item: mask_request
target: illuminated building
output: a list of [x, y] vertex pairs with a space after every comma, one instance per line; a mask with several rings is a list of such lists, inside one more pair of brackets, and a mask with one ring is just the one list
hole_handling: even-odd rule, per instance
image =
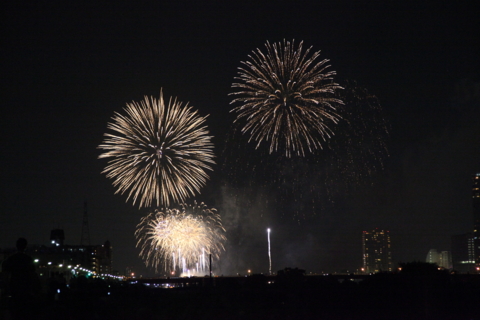
[[453, 269], [461, 273], [469, 273], [474, 272], [475, 268], [474, 238], [473, 233], [467, 233], [465, 234], [455, 235], [451, 237], [452, 242], [451, 246], [453, 265]]
[[451, 253], [448, 251], [441, 251], [439, 254], [439, 261], [438, 265], [443, 268], [447, 269], [451, 269], [452, 267], [452, 262]]
[[370, 232], [368, 231], [363, 231], [363, 265], [366, 273], [391, 272], [392, 270], [392, 263], [391, 244], [389, 231], [379, 230], [378, 228]]
[[112, 246], [108, 240], [102, 245], [68, 245], [64, 244], [65, 236], [63, 230], [59, 229], [51, 230], [50, 241], [50, 246], [39, 245], [27, 246], [27, 253], [33, 257], [36, 262], [37, 268], [41, 276], [48, 276], [52, 272], [66, 273], [75, 266], [80, 266], [93, 272], [97, 275], [108, 274], [112, 274]]
[[426, 260], [427, 263], [434, 263], [438, 265], [439, 263], [439, 254], [437, 250], [435, 249], [430, 249], [427, 255]]
[[449, 251], [443, 251], [439, 252], [435, 249], [431, 249], [428, 253], [426, 258], [426, 262], [428, 263], [432, 263], [436, 264], [440, 267], [447, 269], [451, 269], [452, 268], [451, 255]]
[[110, 242], [107, 240], [104, 244], [104, 245], [99, 246], [95, 246], [94, 254], [95, 256], [95, 260], [94, 269], [97, 273], [102, 274], [112, 274], [112, 248]]
[[476, 173], [473, 178], [472, 196], [473, 204], [474, 229], [473, 231], [474, 251], [475, 258], [474, 259], [476, 264], [480, 269], [480, 173]]

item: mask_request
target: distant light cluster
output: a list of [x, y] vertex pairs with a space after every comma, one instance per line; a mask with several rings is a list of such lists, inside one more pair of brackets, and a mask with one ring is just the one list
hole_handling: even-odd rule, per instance
[[231, 102], [240, 104], [230, 111], [238, 113], [235, 122], [246, 121], [241, 131], [251, 135], [249, 141], [255, 140], [257, 149], [263, 141], [269, 142], [269, 152], [282, 151], [289, 158], [293, 154], [304, 156], [306, 150], [311, 151], [322, 148], [322, 142], [330, 138], [333, 133], [331, 126], [336, 124], [340, 118], [336, 111], [336, 105], [343, 104], [341, 100], [333, 94], [342, 87], [332, 81], [336, 71], [326, 71], [329, 67], [327, 59], [319, 61], [320, 51], [315, 52], [309, 57], [311, 47], [303, 52], [303, 41], [295, 48], [294, 42], [285, 41], [272, 44], [266, 43], [266, 54], [259, 49], [249, 55], [250, 61], [241, 62], [245, 67], [239, 67], [238, 83], [233, 83], [232, 87], [240, 90], [229, 94], [235, 97]]
[[206, 117], [201, 117], [190, 107], [184, 106], [175, 99], [170, 98], [169, 103], [165, 104], [162, 91], [159, 99], [145, 97], [144, 101], [128, 103], [125, 109], [127, 115], [115, 114], [108, 126], [114, 133], [106, 133], [104, 142], [97, 148], [107, 151], [98, 158], [110, 158], [109, 163], [102, 173], [106, 173], [107, 177], [113, 179], [113, 184], [117, 189], [116, 193], [124, 193], [128, 191], [127, 201], [132, 197], [134, 205], [138, 200], [140, 207], [148, 207], [153, 204], [157, 206], [168, 206], [172, 203], [181, 203], [187, 198], [199, 193], [201, 187], [205, 185], [208, 176], [205, 170], [212, 170], [209, 164], [214, 164], [213, 145], [205, 121]]

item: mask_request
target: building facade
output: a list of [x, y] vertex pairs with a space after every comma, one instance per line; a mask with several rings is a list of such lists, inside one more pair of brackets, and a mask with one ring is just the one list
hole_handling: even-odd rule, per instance
[[438, 265], [443, 268], [446, 269], [452, 269], [452, 262], [451, 253], [448, 251], [443, 251], [439, 252], [439, 261]]
[[451, 247], [452, 255], [453, 269], [461, 273], [471, 273], [475, 271], [475, 266], [474, 237], [473, 233], [467, 233], [465, 234], [455, 235], [451, 237]]
[[480, 173], [476, 173], [473, 177], [472, 196], [473, 204], [473, 208], [474, 228], [473, 232], [474, 252], [475, 258], [474, 258], [477, 270], [480, 271]]
[[439, 262], [439, 254], [437, 250], [435, 249], [430, 249], [427, 255], [426, 260], [427, 263], [431, 263], [438, 264]]
[[391, 272], [393, 268], [391, 247], [391, 243], [389, 231], [381, 230], [377, 228], [372, 231], [363, 231], [363, 235], [362, 239], [363, 245], [363, 268], [366, 273]]
[[452, 262], [451, 255], [449, 251], [442, 251], [440, 252], [435, 249], [431, 249], [428, 253], [426, 258], [426, 262], [428, 263], [432, 263], [436, 264], [440, 267], [446, 269], [451, 269], [452, 267]]
[[49, 277], [52, 272], [63, 273], [67, 274], [77, 266], [90, 271], [99, 276], [103, 274], [112, 274], [112, 246], [108, 240], [102, 245], [68, 245], [64, 244], [65, 237], [63, 229], [56, 229], [51, 231], [50, 238], [50, 246], [42, 245], [27, 246], [27, 252], [34, 260], [40, 275]]

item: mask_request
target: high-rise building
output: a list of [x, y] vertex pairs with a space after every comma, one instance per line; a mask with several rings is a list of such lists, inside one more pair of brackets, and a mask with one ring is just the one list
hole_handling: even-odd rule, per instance
[[377, 228], [372, 231], [363, 231], [363, 265], [366, 273], [391, 272], [393, 267], [392, 262], [391, 244], [389, 231], [381, 230]]
[[474, 272], [475, 268], [474, 239], [473, 233], [467, 233], [465, 234], [455, 235], [451, 237], [452, 242], [451, 245], [453, 269], [459, 272], [464, 273], [469, 273]]
[[96, 246], [94, 251], [95, 255], [95, 271], [100, 274], [112, 274], [112, 247], [109, 241], [108, 240], [104, 243], [105, 244], [100, 246]]
[[439, 254], [437, 250], [435, 249], [430, 249], [427, 255], [426, 260], [427, 263], [433, 263], [438, 265], [439, 263]]
[[439, 252], [435, 249], [431, 249], [428, 253], [426, 258], [426, 262], [428, 263], [432, 263], [436, 264], [440, 267], [444, 268], [445, 269], [451, 269], [452, 267], [452, 262], [451, 255], [449, 251], [443, 251]]
[[472, 197], [473, 203], [473, 207], [474, 227], [473, 234], [475, 262], [478, 270], [480, 270], [480, 173], [476, 173], [473, 178]]
[[452, 267], [452, 262], [451, 253], [448, 251], [441, 251], [439, 254], [439, 266], [445, 269], [451, 269]]

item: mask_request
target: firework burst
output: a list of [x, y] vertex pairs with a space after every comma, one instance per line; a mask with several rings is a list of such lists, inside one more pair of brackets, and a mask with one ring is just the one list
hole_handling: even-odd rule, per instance
[[323, 212], [332, 212], [349, 197], [356, 195], [358, 191], [372, 186], [383, 169], [384, 161], [389, 157], [388, 146], [390, 125], [384, 115], [379, 99], [354, 81], [343, 81], [339, 83], [345, 90], [339, 90], [337, 98], [344, 102], [336, 111], [341, 117], [335, 129], [335, 135], [325, 143], [321, 152], [316, 152], [300, 157], [286, 157], [281, 154], [268, 155], [268, 150], [262, 148], [254, 152], [255, 146], [247, 143], [248, 137], [237, 133], [238, 128], [233, 128], [226, 139], [225, 148], [222, 154], [223, 163], [221, 168], [225, 177], [225, 191], [248, 211], [254, 206], [256, 212], [266, 215], [270, 212], [280, 215], [291, 216], [298, 220]]
[[98, 148], [107, 151], [98, 157], [111, 159], [102, 173], [106, 173], [107, 177], [113, 179], [113, 184], [117, 189], [116, 193], [124, 193], [128, 191], [127, 201], [132, 197], [134, 205], [139, 200], [139, 207], [150, 206], [152, 202], [159, 206], [167, 206], [172, 202], [181, 203], [187, 198], [200, 192], [200, 188], [205, 185], [208, 176], [205, 170], [212, 170], [209, 164], [213, 164], [213, 145], [205, 121], [206, 117], [200, 117], [188, 104], [184, 106], [175, 99], [170, 98], [169, 103], [165, 104], [162, 91], [159, 99], [145, 97], [143, 101], [128, 103], [125, 109], [126, 115], [115, 113], [107, 128], [115, 133], [105, 133], [105, 140]]
[[322, 148], [322, 142], [330, 138], [334, 132], [329, 127], [336, 124], [340, 117], [335, 110], [337, 105], [343, 102], [333, 94], [342, 87], [332, 81], [336, 71], [326, 71], [329, 67], [327, 59], [319, 60], [320, 50], [310, 55], [311, 47], [304, 52], [302, 48], [302, 41], [295, 50], [294, 42], [285, 41], [266, 45], [266, 54], [259, 49], [249, 55], [250, 61], [240, 62], [245, 66], [239, 68], [239, 76], [234, 79], [241, 81], [231, 85], [240, 90], [229, 94], [235, 97], [231, 102], [241, 104], [230, 111], [238, 113], [235, 122], [245, 119], [246, 123], [242, 129], [242, 133], [250, 132], [250, 141], [255, 140], [257, 149], [263, 141], [270, 143], [269, 152], [272, 153], [280, 148], [284, 149], [287, 158], [294, 154], [305, 156], [305, 150], [311, 151]]
[[213, 259], [218, 259], [220, 253], [224, 250], [225, 230], [222, 225], [220, 216], [214, 208], [210, 209], [203, 203], [199, 204], [195, 203], [191, 205], [182, 204], [180, 209], [173, 209], [157, 210], [143, 218], [136, 228], [137, 247], [141, 248], [140, 255], [148, 267], [152, 267], [158, 270], [162, 265], [166, 271], [180, 270], [184, 272], [194, 269], [198, 272], [205, 270], [207, 265], [206, 257], [211, 254]]

